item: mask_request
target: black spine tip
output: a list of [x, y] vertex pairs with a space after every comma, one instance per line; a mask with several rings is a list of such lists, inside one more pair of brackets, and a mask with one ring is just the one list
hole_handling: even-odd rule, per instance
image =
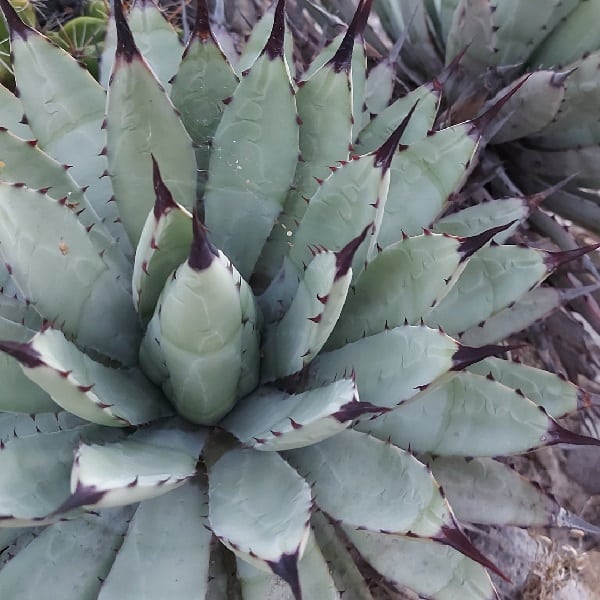
[[455, 371], [461, 371], [465, 369], [469, 366], [491, 356], [496, 356], [515, 349], [521, 348], [524, 345], [486, 345], [479, 347], [471, 347], [460, 345], [458, 349], [454, 354], [452, 358], [453, 365], [450, 370]]
[[374, 154], [375, 156], [375, 166], [382, 168], [383, 172], [386, 172], [390, 167], [396, 152], [400, 144], [400, 140], [406, 129], [415, 111], [419, 101], [417, 100], [400, 124], [389, 137]]
[[449, 79], [457, 72], [461, 61], [470, 46], [468, 45], [463, 48], [441, 72], [438, 76], [433, 79], [430, 85], [435, 91], [441, 92]]
[[198, 0], [197, 3], [196, 15], [194, 29], [192, 33], [192, 37], [196, 37], [202, 41], [206, 41], [210, 39], [214, 39], [210, 25], [209, 13], [207, 0]]
[[15, 9], [8, 0], [0, 0], [0, 7], [3, 13], [10, 31], [10, 37], [13, 39], [18, 36], [25, 40], [30, 34], [35, 33], [35, 30], [23, 22]]
[[84, 506], [92, 506], [96, 504], [106, 495], [106, 491], [100, 490], [93, 486], [85, 486], [78, 480], [75, 491], [52, 513], [48, 516], [50, 517], [60, 515], [68, 512], [74, 509]]
[[201, 222], [195, 210], [193, 218], [193, 238], [188, 261], [189, 266], [194, 270], [199, 271], [203, 270], [209, 267], [218, 255], [218, 251], [207, 238], [207, 231], [205, 227]]
[[568, 430], [564, 428], [555, 421], [551, 419], [547, 436], [545, 441], [547, 445], [564, 444], [579, 445], [600, 446], [600, 439], [595, 438], [579, 434]]
[[269, 58], [273, 60], [280, 57], [283, 57], [284, 51], [285, 25], [285, 0], [278, 0], [275, 10], [273, 26], [270, 36], [264, 48], [263, 52], [266, 53]]
[[283, 554], [277, 562], [273, 561], [267, 561], [267, 563], [273, 572], [274, 573], [286, 581], [290, 587], [295, 600], [302, 600], [302, 593], [301, 589], [298, 569], [299, 555], [299, 550], [296, 550], [296, 552], [288, 554]]
[[517, 222], [516, 220], [507, 224], [495, 227], [473, 236], [462, 238], [459, 244], [458, 251], [461, 255], [460, 263], [468, 258], [487, 243], [493, 239], [497, 234], [506, 230], [513, 226]]
[[351, 64], [355, 39], [361, 36], [366, 26], [373, 2], [373, 0], [360, 0], [352, 20], [338, 49], [333, 57], [328, 64], [331, 65], [336, 72], [344, 71], [349, 72]]
[[355, 254], [358, 248], [365, 239], [369, 230], [374, 226], [371, 222], [370, 224], [366, 226], [360, 234], [352, 240], [336, 254], [336, 272], [335, 279], [337, 280], [346, 274], [350, 268]]
[[35, 350], [30, 342], [23, 343], [12, 341], [0, 341], [0, 350], [11, 356], [21, 364], [27, 368], [34, 368], [44, 366], [46, 363], [41, 358], [41, 354], [36, 350]]
[[133, 59], [140, 55], [136, 45], [130, 28], [125, 17], [123, 10], [122, 0], [114, 0], [114, 12], [117, 35], [117, 39], [116, 56], [121, 57], [127, 62], [132, 62]]
[[549, 270], [554, 270], [571, 261], [579, 258], [599, 248], [600, 247], [600, 243], [590, 245], [566, 251], [558, 252], [550, 252], [546, 253], [545, 262], [546, 265]]
[[151, 154], [151, 156], [153, 167], [153, 182], [155, 194], [154, 215], [157, 221], [171, 208], [176, 208], [177, 204], [174, 200], [170, 191], [164, 182], [161, 176], [159, 167], [154, 155]]
[[336, 420], [341, 423], [345, 423], [349, 421], [353, 421], [358, 418], [366, 414], [373, 414], [378, 416], [385, 413], [390, 412], [390, 408], [373, 405], [372, 403], [355, 400], [342, 405], [339, 410], [331, 415]]

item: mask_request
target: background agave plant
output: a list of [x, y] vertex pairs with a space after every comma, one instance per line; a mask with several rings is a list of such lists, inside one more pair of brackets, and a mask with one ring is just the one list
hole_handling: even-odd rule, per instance
[[427, 135], [436, 117], [444, 75], [419, 88], [370, 121], [364, 115], [366, 60], [362, 35], [371, 2], [361, 3], [345, 36], [314, 59], [308, 75], [292, 80], [283, 0], [265, 14], [233, 68], [211, 33], [206, 4], [199, 4], [194, 32], [185, 48], [152, 2], [141, 2], [126, 20], [117, 1], [99, 79], [108, 83], [107, 93], [76, 61], [21, 21], [7, 0], [0, 3], [9, 26], [18, 96], [0, 87], [0, 255], [3, 261], [0, 331], [2, 385], [0, 428], [0, 589], [10, 598], [218, 598], [371, 598], [368, 563], [391, 590], [406, 587], [431, 598], [494, 598], [495, 590], [484, 567], [498, 569], [469, 542], [459, 523], [576, 526], [596, 531], [496, 458], [558, 443], [600, 445], [599, 441], [567, 431], [556, 419], [596, 403], [596, 397], [550, 373], [495, 357], [511, 347], [494, 345], [527, 322], [525, 307], [553, 306], [581, 292], [537, 287], [551, 272], [595, 247], [560, 253], [502, 244], [532, 209], [523, 198], [476, 207], [439, 219], [494, 117], [509, 103], [513, 89], [481, 116]]

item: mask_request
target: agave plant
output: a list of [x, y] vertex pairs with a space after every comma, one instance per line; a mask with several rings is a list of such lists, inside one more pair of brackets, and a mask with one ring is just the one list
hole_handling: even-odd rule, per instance
[[493, 356], [511, 350], [496, 343], [521, 327], [527, 307], [550, 309], [576, 293], [538, 286], [552, 271], [595, 247], [560, 253], [502, 244], [532, 207], [520, 197], [439, 219], [488, 127], [515, 89], [480, 117], [427, 135], [436, 116], [444, 75], [407, 96], [394, 110], [362, 123], [366, 65], [362, 34], [371, 4], [363, 1], [340, 44], [315, 58], [310, 76], [291, 80], [283, 0], [265, 15], [233, 69], [213, 36], [205, 3], [200, 1], [194, 31], [185, 49], [151, 1], [139, 4], [140, 24], [133, 33], [118, 0], [111, 18], [115, 52], [106, 92], [73, 58], [21, 21], [7, 0], [0, 0], [11, 34], [11, 50], [18, 96], [0, 87], [0, 255], [3, 261], [0, 330], [2, 389], [0, 396], [0, 588], [6, 597], [108, 598], [309, 598], [372, 597], [364, 565], [368, 562], [390, 589], [406, 587], [430, 598], [493, 599], [496, 592], [485, 567], [501, 572], [468, 541], [460, 522], [595, 528], [560, 507], [553, 498], [495, 458], [558, 443], [600, 445], [600, 441], [567, 431], [556, 419], [597, 402], [594, 396], [550, 373]]

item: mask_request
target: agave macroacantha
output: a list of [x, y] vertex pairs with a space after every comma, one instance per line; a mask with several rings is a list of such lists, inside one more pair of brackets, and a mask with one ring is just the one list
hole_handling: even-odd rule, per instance
[[533, 207], [525, 198], [506, 199], [501, 211], [477, 206], [446, 218], [437, 218], [464, 177], [484, 131], [505, 99], [480, 118], [432, 132], [445, 72], [369, 123], [361, 123], [366, 63], [361, 33], [372, 3], [363, 1], [339, 46], [318, 56], [305, 76], [291, 79], [283, 0], [262, 19], [233, 69], [211, 33], [206, 5], [200, 1], [195, 29], [186, 49], [152, 2], [142, 2], [130, 12], [131, 31], [118, 0], [108, 33], [116, 55], [103, 64], [108, 93], [68, 55], [21, 21], [6, 0], [0, 0], [10, 31], [17, 95], [0, 88], [0, 254], [2, 258], [0, 440], [0, 590], [9, 598], [260, 598], [372, 598], [361, 566], [369, 562], [390, 587], [407, 587], [430, 598], [492, 599], [496, 592], [484, 567], [498, 570], [469, 542], [458, 522], [590, 527], [495, 457], [557, 443], [600, 444], [563, 428], [555, 419], [595, 402], [594, 396], [545, 371], [492, 357], [511, 348], [494, 345], [523, 324], [509, 306], [545, 303], [547, 311], [565, 299], [559, 290], [535, 287], [554, 269], [591, 248], [556, 254], [519, 246], [501, 245]]

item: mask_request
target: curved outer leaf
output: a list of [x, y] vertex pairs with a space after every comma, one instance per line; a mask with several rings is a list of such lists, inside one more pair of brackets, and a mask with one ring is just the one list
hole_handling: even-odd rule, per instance
[[420, 537], [436, 537], [443, 527], [455, 528], [451, 511], [428, 468], [407, 452], [370, 436], [350, 429], [317, 444], [286, 452], [285, 459], [311, 484], [317, 505], [333, 519], [353, 528], [374, 531], [384, 531], [391, 534], [404, 534], [408, 532]]
[[413, 144], [424, 138], [426, 134], [433, 126], [439, 105], [441, 93], [440, 89], [430, 82], [415, 89], [398, 99], [369, 122], [361, 131], [354, 145], [355, 151], [360, 154], [371, 152], [377, 149], [393, 132], [408, 114], [416, 104], [416, 108], [407, 126], [402, 138], [403, 144]]
[[100, 515], [88, 515], [72, 521], [60, 522], [45, 529], [0, 570], [0, 586], [7, 597], [18, 598], [34, 598], [42, 595], [63, 600], [78, 600], [96, 598], [103, 580], [110, 569], [116, 550], [122, 542], [122, 537], [132, 513], [131, 507], [117, 510], [105, 511]]
[[15, 95], [2, 85], [0, 85], [0, 126], [9, 130], [21, 138], [30, 140], [34, 138], [33, 134], [27, 123], [22, 122], [24, 119], [24, 110], [22, 102]]
[[28, 436], [36, 435], [40, 433], [52, 433], [60, 431], [74, 429], [87, 424], [86, 422], [67, 412], [39, 412], [36, 414], [25, 414], [4, 412], [0, 414], [0, 441], [4, 442], [15, 437], [22, 438]]
[[369, 69], [366, 82], [366, 87], [365, 104], [369, 113], [377, 115], [385, 110], [392, 99], [395, 81], [395, 61], [389, 60], [389, 56]]
[[411, 539], [374, 533], [369, 531], [356, 531], [346, 526], [344, 531], [359, 553], [370, 563], [372, 567], [394, 585], [407, 587], [422, 595], [435, 600], [494, 600], [497, 596], [492, 583], [484, 568], [451, 548], [428, 540]]
[[438, 331], [419, 326], [405, 326], [383, 331], [378, 334], [364, 338], [333, 351], [320, 354], [311, 364], [309, 371], [310, 379], [316, 384], [322, 384], [348, 375], [354, 371], [361, 399], [379, 406], [391, 407], [415, 395], [417, 387], [427, 385], [453, 367], [453, 356], [457, 353], [458, 343]]
[[283, 52], [283, 0], [280, 0], [271, 37], [261, 55], [239, 84], [224, 112], [213, 139], [208, 178], [204, 198], [206, 225], [215, 244], [227, 254], [245, 279], [249, 279], [275, 221], [281, 210], [292, 182], [298, 156], [298, 126], [295, 100]]
[[570, 434], [549, 417], [543, 408], [524, 397], [521, 393], [482, 376], [467, 372], [461, 372], [432, 386], [412, 402], [406, 403], [372, 421], [361, 422], [356, 427], [381, 439], [389, 439], [400, 447], [420, 453], [428, 452], [445, 456], [495, 456], [522, 453], [542, 446], [561, 442], [599, 444], [598, 440]]
[[315, 75], [318, 70], [319, 70], [331, 60], [339, 49], [341, 43], [347, 34], [347, 30], [339, 32], [333, 39], [327, 40], [325, 44], [312, 60], [305, 71], [302, 73], [301, 80], [307, 81]]
[[107, 98], [107, 152], [110, 172], [121, 219], [133, 246], [137, 245], [145, 220], [153, 205], [152, 154], [159, 165], [163, 180], [177, 202], [191, 211], [196, 204], [196, 170], [195, 157], [191, 141], [164, 89], [157, 80], [135, 45], [132, 35], [122, 14], [121, 6], [118, 1], [115, 5], [119, 38], [116, 59]]
[[[127, 20], [137, 47], [164, 88], [169, 92], [171, 79], [176, 73], [182, 57], [183, 47], [174, 28], [164, 16], [153, 0], [137, 0], [130, 10]], [[100, 81], [104, 88], [108, 88], [110, 75], [114, 64], [115, 52], [117, 45], [117, 35], [114, 15], [111, 15], [101, 60]]]
[[332, 331], [344, 304], [352, 276], [352, 270], [349, 266], [356, 248], [362, 240], [359, 238], [348, 251], [334, 252], [318, 252], [305, 270], [291, 305], [281, 320], [266, 328], [261, 373], [263, 382], [271, 381], [298, 372], [318, 354]]
[[482, 249], [471, 259], [454, 286], [440, 303], [429, 314], [425, 320], [429, 326], [440, 326], [450, 334], [464, 331], [476, 325], [511, 304], [544, 279], [550, 273], [546, 260], [546, 253], [533, 249], [514, 246], [496, 246]]
[[378, 237], [378, 243], [384, 248], [388, 245], [397, 241], [399, 230], [410, 236], [420, 233], [423, 228], [429, 226], [450, 200], [451, 194], [461, 185], [478, 144], [478, 137], [469, 124], [463, 123], [438, 131], [406, 148], [401, 148], [392, 161], [390, 172], [390, 185], [381, 228]]
[[[0, 379], [2, 383], [0, 390], [0, 411], [23, 413], [31, 415], [36, 413], [51, 412], [58, 410], [58, 406], [54, 403], [48, 394], [25, 376], [16, 359], [4, 352], [0, 352]], [[15, 342], [26, 342], [36, 333], [17, 322], [0, 317], [0, 340]]]
[[491, 375], [499, 383], [514, 389], [520, 389], [528, 399], [543, 407], [553, 418], [559, 418], [584, 406], [589, 402], [588, 396], [584, 391], [565, 379], [553, 373], [524, 364], [490, 357], [469, 367], [469, 371], [481, 375]]
[[187, 258], [192, 241], [192, 215], [187, 209], [176, 203], [162, 180], [155, 161], [153, 167], [154, 186], [156, 199], [154, 208], [149, 214], [144, 225], [136, 250], [132, 281], [134, 304], [143, 322], [147, 322], [151, 318], [160, 294], [169, 275]]
[[436, 479], [443, 488], [450, 503], [458, 519], [471, 523], [506, 525], [514, 525], [524, 527], [540, 527], [558, 525], [557, 519], [562, 510], [554, 499], [542, 491], [540, 487], [521, 476], [509, 466], [489, 458], [466, 459], [457, 457], [436, 457], [427, 461]]
[[326, 345], [327, 349], [338, 348], [361, 337], [376, 334], [388, 327], [395, 327], [405, 323], [414, 324], [437, 302], [449, 291], [463, 260], [460, 240], [446, 236], [428, 234], [405, 239], [389, 246], [377, 254], [373, 260], [366, 265], [351, 288], [339, 319]]
[[323, 387], [292, 395], [270, 388], [261, 388], [240, 401], [220, 425], [226, 430], [235, 435], [243, 444], [259, 450], [284, 450], [311, 445], [343, 431], [352, 421], [362, 414], [379, 412], [382, 410], [367, 403], [359, 402], [356, 387], [351, 379], [344, 379]]
[[[318, 598], [324, 600], [339, 600], [341, 596], [337, 591], [333, 580], [329, 572], [329, 567], [316, 543], [314, 533], [310, 533], [304, 553], [298, 564], [300, 587], [304, 598]], [[281, 578], [257, 569], [243, 560], [237, 558], [237, 575], [240, 581], [243, 600], [291, 600], [293, 595], [289, 587]]]
[[[105, 136], [101, 129], [105, 111], [105, 94], [102, 88], [84, 68], [70, 55], [33, 30], [14, 22], [11, 29], [13, 64], [19, 95], [31, 130], [43, 149], [55, 159], [63, 164], [72, 165], [72, 174], [79, 184], [87, 187], [87, 194], [91, 204], [116, 237], [122, 236], [122, 228], [115, 221], [118, 216], [115, 205], [108, 202], [112, 194], [111, 181], [107, 178], [101, 178], [107, 167], [106, 157], [100, 154], [105, 144]], [[7, 1], [2, 9], [7, 12]]]
[[199, 195], [203, 190], [207, 177], [212, 139], [225, 108], [225, 101], [231, 97], [239, 81], [231, 66], [211, 32], [205, 0], [198, 3], [195, 27], [184, 53], [183, 58], [173, 81], [171, 96], [174, 105], [180, 113], [180, 117], [194, 144], [198, 171]]
[[179, 450], [142, 442], [130, 439], [120, 442], [102, 445], [80, 445], [75, 454], [70, 482], [71, 494], [57, 510], [57, 514], [79, 507], [112, 507], [134, 503], [159, 496], [177, 488], [195, 475], [198, 456]]
[[205, 598], [208, 586], [209, 553], [211, 534], [207, 528], [205, 515], [207, 499], [206, 490], [198, 481], [193, 480], [166, 495], [140, 503], [129, 525], [125, 538], [98, 596], [98, 600], [121, 600], [126, 597], [148, 600], [163, 600], [167, 598]]
[[311, 506], [310, 488], [300, 476], [274, 452], [258, 452], [248, 449], [235, 449], [227, 452], [209, 469], [209, 522], [214, 533], [225, 545], [243, 559], [262, 570], [269, 570], [285, 579], [292, 589], [296, 600], [301, 599], [298, 564], [301, 558], [310, 532], [309, 521]]
[[[5, 262], [10, 264], [12, 276], [21, 290], [44, 318], [59, 325], [66, 334], [76, 336], [79, 345], [111, 356], [128, 364], [136, 361], [135, 351], [140, 334], [127, 282], [103, 260], [89, 235], [70, 206], [29, 189], [0, 183], [0, 252]], [[104, 320], [108, 310], [112, 320]], [[48, 277], [52, 277], [52, 285], [48, 284]]]
[[99, 424], [119, 427], [142, 424], [171, 413], [157, 389], [151, 385], [137, 368], [117, 369], [107, 367], [91, 359], [65, 338], [59, 330], [46, 329], [26, 343], [0, 342], [0, 349], [17, 359], [26, 376], [47, 392], [58, 405], [80, 417]]

